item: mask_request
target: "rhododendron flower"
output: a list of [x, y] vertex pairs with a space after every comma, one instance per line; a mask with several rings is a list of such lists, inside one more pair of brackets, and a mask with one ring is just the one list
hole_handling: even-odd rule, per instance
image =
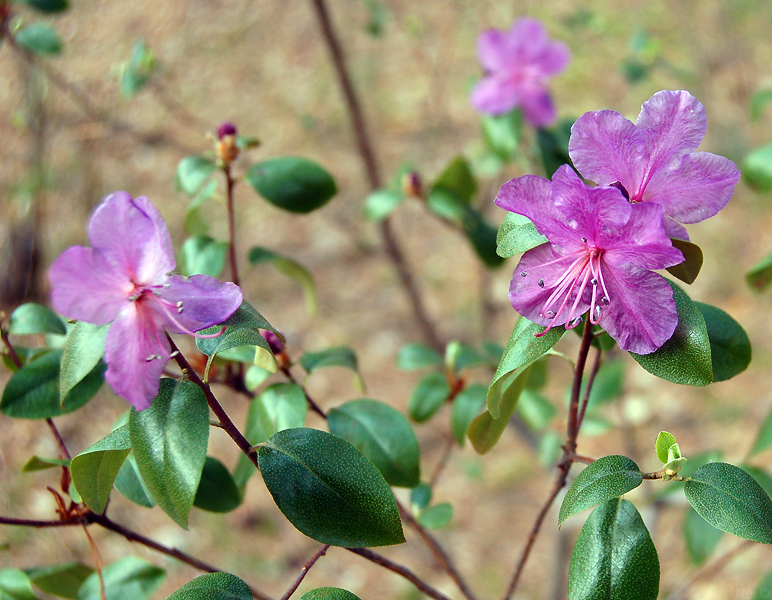
[[715, 215], [727, 204], [741, 175], [733, 162], [724, 157], [709, 153], [695, 151], [704, 138], [707, 126], [704, 106], [688, 91], [658, 91], [642, 107], [635, 125], [615, 111], [605, 110], [586, 113], [573, 125], [569, 146], [569, 153], [574, 165], [584, 177], [600, 185], [616, 185], [633, 202], [653, 202], [661, 205], [668, 216], [665, 225], [670, 236], [688, 240], [687, 230], [677, 223], [696, 223]]
[[676, 265], [684, 260], [681, 252], [673, 247], [664, 230], [662, 207], [655, 203], [631, 204], [617, 187], [591, 187], [585, 184], [568, 165], [563, 165], [555, 174], [552, 181], [530, 175], [511, 180], [502, 187], [495, 201], [498, 206], [529, 218], [548, 242], [524, 253], [514, 272], [509, 295], [512, 306], [524, 317], [548, 328], [563, 325], [570, 328], [580, 324], [582, 314], [589, 312], [589, 323], [599, 324], [624, 350], [647, 355], [662, 346], [674, 333], [678, 318], [671, 288], [663, 277], [650, 271]]
[[187, 277], [169, 274], [176, 266], [169, 232], [158, 210], [145, 196], [134, 199], [126, 192], [117, 192], [107, 197], [94, 213], [89, 224], [89, 237], [93, 247], [72, 246], [56, 260], [49, 275], [53, 287], [52, 300], [54, 307], [66, 317], [99, 325], [111, 324], [107, 335], [105, 359], [108, 365], [106, 378], [114, 390], [140, 410], [147, 408], [158, 392], [161, 376], [171, 356], [171, 348], [165, 332], [182, 333], [206, 337], [195, 332], [220, 323], [234, 313], [243, 300], [240, 288], [232, 283], [223, 283], [203, 274]]
[[565, 44], [550, 40], [543, 25], [535, 19], [523, 18], [515, 22], [509, 32], [493, 29], [486, 30], [478, 37], [477, 52], [479, 61], [485, 71], [485, 75], [472, 91], [471, 104], [480, 112], [494, 115], [505, 114], [520, 106], [527, 122], [537, 127], [549, 126], [555, 120], [555, 110], [547, 86], [548, 79], [566, 68], [570, 59], [570, 52]]

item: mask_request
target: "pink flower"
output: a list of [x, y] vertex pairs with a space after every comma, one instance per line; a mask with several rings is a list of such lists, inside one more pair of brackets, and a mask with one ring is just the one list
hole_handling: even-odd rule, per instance
[[514, 23], [509, 32], [493, 29], [486, 30], [478, 37], [477, 50], [479, 61], [485, 71], [485, 75], [472, 92], [471, 103], [478, 112], [495, 115], [505, 114], [518, 107], [522, 109], [525, 119], [535, 127], [547, 127], [555, 120], [555, 110], [547, 86], [548, 79], [566, 68], [570, 59], [570, 52], [565, 44], [550, 40], [543, 25], [535, 19], [523, 18]]
[[69, 318], [100, 325], [112, 323], [107, 335], [105, 359], [108, 365], [106, 378], [115, 391], [140, 410], [147, 408], [158, 392], [161, 376], [171, 356], [171, 350], [165, 331], [202, 336], [193, 333], [222, 322], [232, 315], [242, 303], [242, 290], [232, 283], [223, 283], [204, 275], [189, 277], [169, 274], [176, 266], [169, 232], [158, 210], [145, 196], [134, 199], [126, 192], [117, 192], [107, 197], [94, 213], [89, 224], [89, 236], [93, 247], [72, 246], [56, 260], [49, 274], [52, 285], [52, 303], [59, 312]]

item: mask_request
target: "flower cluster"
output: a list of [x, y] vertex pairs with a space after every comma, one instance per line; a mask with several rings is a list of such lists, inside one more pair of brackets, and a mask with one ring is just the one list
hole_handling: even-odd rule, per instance
[[100, 325], [111, 323], [107, 336], [105, 359], [108, 365], [106, 378], [114, 390], [140, 410], [147, 408], [158, 392], [161, 376], [171, 356], [171, 348], [165, 332], [181, 333], [203, 337], [196, 332], [222, 322], [234, 313], [242, 303], [242, 290], [232, 283], [222, 283], [209, 276], [197, 275], [191, 277], [169, 274], [176, 266], [170, 234], [158, 210], [146, 197], [132, 198], [127, 192], [117, 192], [107, 197], [94, 213], [89, 224], [89, 237], [93, 247], [72, 246], [56, 260], [50, 271], [53, 306], [68, 318]]

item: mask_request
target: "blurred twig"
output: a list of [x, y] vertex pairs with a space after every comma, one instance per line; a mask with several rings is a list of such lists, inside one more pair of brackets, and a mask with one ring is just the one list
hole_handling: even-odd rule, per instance
[[308, 572], [319, 559], [320, 558], [325, 555], [330, 546], [328, 543], [320, 548], [308, 562], [303, 566], [299, 575], [292, 585], [282, 597], [281, 600], [288, 600], [297, 589], [304, 579]]

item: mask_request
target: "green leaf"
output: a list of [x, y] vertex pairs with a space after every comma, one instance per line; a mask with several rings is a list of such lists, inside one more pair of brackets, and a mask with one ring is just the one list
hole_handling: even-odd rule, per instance
[[99, 364], [105, 353], [106, 341], [109, 325], [99, 326], [83, 322], [77, 322], [71, 330], [65, 342], [61, 363], [59, 382], [59, 391], [60, 397], [66, 397], [72, 389], [93, 371]]
[[431, 372], [423, 376], [416, 387], [414, 388], [408, 401], [408, 405], [407, 412], [411, 419], [418, 423], [423, 423], [430, 419], [443, 405], [450, 396], [451, 388], [444, 373], [438, 372]]
[[772, 572], [770, 572], [760, 581], [757, 587], [753, 596], [750, 600], [764, 600], [772, 597]]
[[317, 588], [306, 593], [299, 600], [360, 600], [360, 598], [354, 594], [344, 589], [333, 587], [326, 587], [322, 588]]
[[571, 133], [571, 128], [574, 122], [574, 119], [563, 119], [550, 129], [537, 129], [537, 142], [540, 156], [546, 178], [551, 179], [556, 170], [564, 164], [572, 164], [568, 151], [568, 145]]
[[737, 467], [726, 463], [708, 463], [696, 471], [690, 480], [684, 484], [684, 492], [688, 501], [701, 517], [716, 528], [740, 537], [762, 543], [772, 544], [772, 500], [749, 474]]
[[482, 214], [478, 211], [468, 207], [464, 214], [463, 223], [463, 229], [473, 248], [477, 255], [486, 266], [493, 268], [500, 266], [504, 262], [504, 258], [497, 254], [497, 230], [485, 220]]
[[53, 350], [34, 359], [12, 375], [5, 388], [0, 403], [0, 413], [16, 418], [41, 419], [54, 417], [69, 413], [81, 407], [91, 399], [102, 385], [106, 365], [100, 363], [69, 392], [62, 403], [60, 403], [59, 384], [60, 363], [62, 358], [62, 350]]
[[328, 412], [328, 424], [331, 433], [348, 441], [376, 466], [390, 486], [414, 488], [420, 482], [420, 449], [415, 433], [405, 417], [398, 411], [382, 402], [366, 399], [359, 399], [344, 404]]
[[756, 121], [760, 119], [765, 109], [772, 100], [772, 89], [767, 88], [758, 90], [752, 95], [750, 103], [750, 108], [749, 112], [751, 121]]
[[61, 319], [52, 311], [48, 308], [42, 305], [34, 303], [26, 303], [15, 309], [11, 315], [9, 326], [8, 333], [16, 335], [43, 334], [49, 333], [54, 334], [63, 335], [67, 333], [67, 329]]
[[740, 324], [724, 311], [716, 307], [699, 302], [695, 302], [706, 323], [711, 350], [712, 369], [715, 382], [728, 380], [745, 370], [750, 363], [752, 354], [750, 341], [747, 334]]
[[402, 347], [397, 355], [396, 364], [399, 369], [410, 371], [428, 368], [441, 367], [443, 364], [443, 357], [436, 351], [427, 345], [420, 343], [409, 343]]
[[487, 397], [487, 404], [488, 410], [494, 418], [498, 418], [501, 413], [500, 405], [506, 392], [506, 384], [510, 384], [515, 380], [508, 376], [516, 371], [520, 372], [535, 362], [554, 346], [566, 331], [563, 327], [554, 327], [540, 337], [534, 337], [538, 333], [542, 333], [544, 327], [531, 322], [521, 316], [517, 322], [510, 337], [503, 356], [489, 387]]
[[317, 352], [307, 352], [302, 355], [299, 360], [300, 364], [309, 374], [319, 369], [337, 366], [350, 369], [354, 372], [355, 378], [355, 386], [360, 390], [364, 391], [365, 386], [358, 369], [358, 362], [355, 354], [352, 349], [346, 346], [333, 347]]
[[158, 70], [159, 65], [154, 55], [144, 40], [138, 39], [133, 46], [130, 60], [124, 65], [122, 69], [120, 85], [121, 95], [125, 98], [130, 98], [143, 88]]
[[205, 182], [215, 171], [217, 167], [212, 160], [196, 155], [183, 158], [178, 165], [176, 173], [176, 185], [178, 189], [187, 195], [192, 197], [196, 194]]
[[[107, 600], [147, 600], [163, 582], [166, 576], [165, 571], [135, 556], [130, 556], [112, 563], [103, 569], [103, 575]], [[100, 585], [98, 573], [94, 572], [85, 580], [78, 593], [78, 600], [101, 600]]]
[[715, 549], [724, 533], [708, 523], [693, 509], [689, 507], [684, 522], [684, 536], [687, 552], [692, 563], [699, 565], [705, 562], [705, 561]]
[[296, 528], [309, 537], [322, 543], [346, 547], [366, 547], [398, 544], [404, 541], [399, 513], [393, 494], [380, 472], [355, 448], [341, 438], [318, 430], [299, 428], [279, 432], [257, 451], [261, 475], [280, 510]]
[[674, 383], [696, 386], [704, 386], [713, 382], [713, 377], [710, 342], [705, 321], [698, 307], [681, 288], [672, 282], [667, 281], [673, 290], [679, 321], [672, 337], [661, 347], [653, 353], [642, 355], [630, 353], [633, 358], [647, 371], [658, 377]]
[[421, 483], [414, 487], [411, 491], [410, 499], [412, 508], [415, 514], [417, 514], [428, 506], [431, 501], [433, 493], [430, 485], [426, 483]]
[[252, 592], [246, 583], [232, 574], [220, 572], [200, 576], [194, 579], [167, 598], [167, 600], [253, 600]]
[[324, 206], [338, 191], [335, 181], [327, 171], [315, 162], [300, 157], [276, 157], [251, 166], [245, 177], [250, 186], [258, 193], [275, 206], [294, 213], [309, 213]]
[[456, 225], [463, 227], [464, 222], [469, 206], [462, 200], [457, 197], [452, 193], [440, 188], [437, 189], [433, 188], [428, 195], [426, 199], [426, 204], [430, 211], [434, 213], [441, 218], [447, 220]]
[[746, 280], [749, 286], [756, 291], [763, 291], [772, 281], [772, 253], [771, 253], [751, 268], [751, 270], [746, 273]]
[[33, 568], [26, 571], [34, 586], [46, 593], [73, 600], [78, 600], [78, 591], [82, 584], [95, 570], [90, 567], [78, 562], [69, 562], [47, 567]]
[[601, 458], [588, 465], [577, 477], [564, 497], [560, 510], [558, 522], [559, 526], [568, 518], [588, 508], [620, 496], [641, 485], [643, 479], [639, 468], [635, 462], [628, 458], [620, 455], [614, 455]]
[[508, 161], [513, 158], [519, 146], [522, 133], [523, 120], [521, 111], [516, 109], [506, 114], [494, 116], [490, 115], [483, 115], [481, 122], [483, 137], [491, 151], [502, 160]]
[[772, 190], [772, 145], [768, 145], [756, 149], [749, 153], [745, 158], [742, 169], [742, 174], [745, 181], [751, 188], [759, 192], [768, 192]]
[[508, 211], [499, 227], [496, 238], [497, 249], [496, 250], [497, 254], [503, 258], [508, 258], [534, 248], [548, 241], [549, 240], [538, 232], [533, 224], [527, 217]]
[[619, 498], [614, 498], [597, 507], [587, 520], [578, 537], [571, 560], [569, 575], [568, 600], [656, 600], [659, 591], [660, 569], [657, 552], [646, 527], [637, 510], [629, 501]]
[[477, 190], [477, 183], [468, 162], [464, 157], [459, 155], [455, 157], [433, 183], [432, 190], [441, 190], [453, 195], [453, 196], [467, 205], [471, 203]]
[[446, 526], [451, 521], [453, 514], [453, 506], [449, 503], [442, 503], [424, 509], [417, 517], [419, 524], [428, 529], [438, 529]]
[[756, 481], [768, 495], [772, 495], [772, 477], [766, 470], [752, 465], [744, 464], [741, 468], [752, 476]]
[[48, 25], [40, 23], [33, 23], [18, 30], [14, 38], [15, 43], [34, 54], [47, 55], [53, 56], [61, 53], [63, 49], [63, 44], [59, 35], [55, 29]]
[[102, 514], [106, 507], [114, 482], [123, 463], [131, 450], [128, 425], [123, 425], [72, 459], [71, 464], [72, 480], [79, 494], [87, 506], [96, 513]]
[[64, 459], [57, 459], [34, 456], [33, 455], [25, 464], [20, 471], [26, 473], [61, 467], [63, 466], [68, 467], [71, 461]]
[[33, 590], [29, 576], [23, 570], [12, 568], [0, 570], [0, 600], [38, 600]]
[[39, 11], [39, 12], [49, 14], [63, 12], [69, 8], [69, 4], [68, 0], [23, 0], [24, 3]]
[[666, 269], [669, 273], [678, 279], [688, 284], [694, 283], [701, 269], [703, 262], [703, 253], [699, 246], [690, 242], [678, 239], [671, 239], [673, 247], [681, 251], [685, 258], [684, 262]]
[[122, 465], [115, 480], [114, 485], [115, 489], [122, 495], [129, 500], [134, 503], [147, 508], [153, 508], [156, 504], [140, 475], [134, 454], [130, 454]]
[[218, 460], [212, 457], [206, 457], [199, 484], [193, 504], [198, 508], [215, 513], [226, 513], [235, 509], [242, 504], [241, 494], [233, 478], [225, 466]]
[[183, 252], [185, 268], [184, 274], [189, 276], [199, 274], [203, 274], [212, 277], [219, 277], [225, 265], [228, 248], [228, 242], [217, 242], [209, 236], [198, 235], [187, 239], [183, 245]]
[[772, 410], [770, 410], [760, 427], [758, 433], [748, 456], [753, 456], [762, 452], [771, 446], [772, 446]]
[[[532, 429], [538, 431], [544, 430], [547, 427], [557, 411], [554, 405], [546, 398], [537, 391], [527, 386], [521, 394], [516, 409], [517, 413], [526, 425]], [[529, 379], [533, 378], [533, 370]]]
[[401, 190], [397, 190], [384, 188], [374, 191], [366, 197], [363, 207], [365, 218], [371, 222], [379, 222], [389, 217], [399, 206], [403, 201], [405, 197]]
[[675, 444], [676, 444], [676, 438], [671, 433], [664, 431], [660, 431], [655, 443], [655, 447], [658, 458], [662, 463], [667, 463], [669, 459], [669, 448]]
[[487, 391], [485, 386], [479, 384], [475, 384], [467, 387], [455, 396], [452, 402], [451, 409], [451, 431], [454, 439], [458, 445], [463, 447], [466, 438], [467, 430], [472, 421], [478, 416], [485, 406]]
[[250, 249], [249, 254], [249, 262], [254, 265], [265, 262], [269, 262], [280, 272], [287, 277], [298, 283], [302, 288], [305, 300], [307, 313], [311, 316], [316, 315], [317, 301], [316, 287], [312, 275], [305, 267], [295, 260], [280, 255], [266, 248], [257, 246]]
[[187, 528], [188, 518], [199, 484], [203, 467], [205, 462], [209, 431], [209, 410], [203, 391], [191, 382], [162, 378], [158, 396], [154, 399], [150, 407], [140, 412], [132, 409], [129, 419], [129, 434], [140, 474], [155, 501], [169, 516], [183, 528]]

